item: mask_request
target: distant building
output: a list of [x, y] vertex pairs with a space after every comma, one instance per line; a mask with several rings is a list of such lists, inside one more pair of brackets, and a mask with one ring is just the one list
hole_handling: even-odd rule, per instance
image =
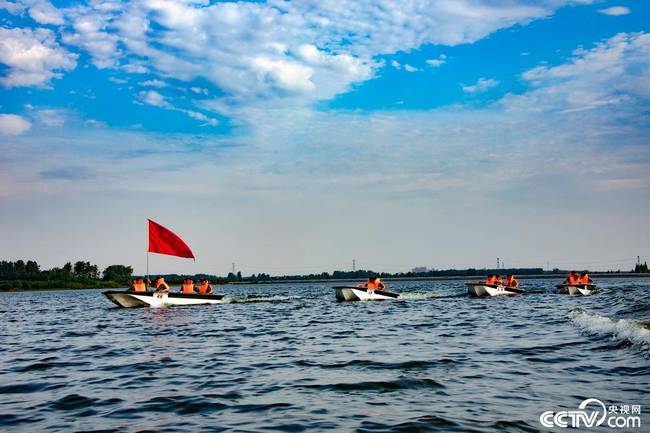
[[413, 273], [424, 273], [428, 271], [428, 270], [426, 267], [422, 266], [417, 266], [419, 267], [415, 267], [410, 271]]

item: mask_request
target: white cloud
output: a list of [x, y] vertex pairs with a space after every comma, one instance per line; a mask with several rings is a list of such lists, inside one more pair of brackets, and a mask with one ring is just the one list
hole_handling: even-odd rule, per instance
[[612, 16], [620, 16], [629, 14], [631, 12], [629, 8], [621, 6], [615, 6], [598, 10], [600, 13]]
[[151, 87], [162, 88], [167, 87], [167, 83], [163, 81], [156, 79], [152, 79], [154, 80], [148, 80], [137, 83], [141, 86], [146, 87]]
[[500, 83], [495, 79], [479, 78], [475, 84], [471, 85], [463, 85], [461, 86], [464, 92], [469, 93], [474, 93], [483, 92], [496, 86]]
[[0, 133], [8, 135], [19, 135], [24, 133], [28, 131], [31, 127], [31, 123], [24, 118], [18, 115], [10, 114], [0, 114]]
[[[64, 33], [64, 40], [88, 51], [98, 67], [118, 66], [130, 73], [150, 72], [184, 81], [200, 78], [209, 80], [234, 101], [243, 104], [289, 100], [291, 104], [306, 104], [331, 98], [372, 77], [383, 62], [374, 60], [379, 56], [413, 49], [425, 44], [454, 45], [473, 42], [497, 30], [546, 16], [570, 0], [547, 0], [523, 3], [476, 0], [471, 2], [425, 1], [396, 5], [393, 1], [383, 0], [371, 5], [350, 0], [308, 0], [301, 2], [215, 2], [168, 0], [149, 0], [129, 3], [96, 2], [66, 9], [73, 27]], [[445, 58], [433, 59], [429, 66], [440, 66]], [[416, 67], [405, 65], [403, 69], [413, 72]]]
[[396, 69], [401, 69], [401, 65], [398, 61], [394, 60], [391, 61], [391, 66]]
[[35, 21], [40, 24], [62, 25], [64, 22], [63, 14], [57, 9], [47, 0], [33, 0], [25, 3], [29, 4], [29, 16]]
[[6, 10], [10, 13], [13, 14], [17, 14], [21, 13], [24, 9], [24, 5], [20, 3], [6, 0], [0, 0], [0, 10]]
[[415, 72], [419, 70], [419, 69], [409, 64], [404, 64], [404, 70], [408, 72]]
[[430, 59], [426, 60], [426, 63], [432, 67], [439, 67], [445, 64], [446, 62], [446, 58], [447, 58], [445, 54], [441, 54], [437, 59]]
[[0, 84], [6, 87], [35, 86], [44, 86], [53, 78], [61, 78], [61, 71], [69, 71], [76, 67], [76, 54], [70, 53], [57, 44], [54, 33], [47, 29], [42, 29], [0, 28], [0, 62], [8, 66], [8, 73], [0, 79]]
[[65, 112], [61, 110], [53, 109], [42, 109], [36, 113], [39, 121], [45, 125], [50, 127], [61, 126], [65, 125], [66, 117]]
[[510, 95], [503, 100], [503, 104], [511, 110], [530, 110], [535, 111], [558, 110], [571, 111], [592, 109], [600, 107], [621, 105], [625, 106], [645, 104], [650, 100], [650, 34], [644, 33], [628, 34], [623, 32], [598, 44], [590, 50], [579, 49], [574, 52], [574, 56], [569, 62], [556, 66], [539, 66], [523, 73], [522, 77], [531, 84], [533, 90], [521, 95]]
[[[67, 44], [77, 46], [83, 49], [91, 54], [93, 64], [100, 69], [116, 66], [121, 53], [117, 47], [119, 37], [115, 34], [109, 31], [111, 16], [111, 12], [115, 13], [115, 11], [98, 10], [84, 6], [77, 9], [70, 9], [69, 14], [72, 24], [72, 31], [65, 31], [62, 36], [62, 41]], [[101, 3], [96, 6], [100, 7]]]
[[190, 110], [174, 106], [169, 99], [160, 93], [154, 90], [149, 90], [147, 91], [140, 91], [138, 94], [138, 101], [145, 104], [183, 113], [192, 118], [203, 122], [202, 126], [218, 126], [218, 121], [194, 110]]
[[142, 91], [138, 93], [139, 100], [144, 103], [150, 105], [158, 107], [167, 108], [172, 108], [171, 103], [160, 93], [154, 90], [150, 90], [146, 91]]
[[181, 110], [190, 117], [201, 121], [205, 123], [202, 125], [217, 126], [218, 122], [216, 119], [207, 117], [207, 116], [199, 112], [194, 111], [190, 110]]
[[196, 94], [208, 95], [209, 93], [208, 89], [203, 88], [194, 86], [190, 88], [191, 91]]
[[122, 79], [115, 77], [112, 76], [108, 78], [109, 81], [119, 85], [128, 83], [128, 80]]

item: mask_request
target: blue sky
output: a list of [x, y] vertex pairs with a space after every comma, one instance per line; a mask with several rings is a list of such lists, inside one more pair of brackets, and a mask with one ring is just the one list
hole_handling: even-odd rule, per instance
[[632, 265], [636, 255], [648, 256], [650, 72], [650, 5], [643, 1], [498, 1], [476, 0], [402, 4], [387, 1], [347, 2], [206, 2], [198, 0], [92, 1], [1, 0], [0, 5], [0, 211], [2, 258], [35, 258], [49, 267], [65, 260], [88, 259], [103, 265], [126, 262], [142, 271], [143, 223], [149, 216], [186, 234], [198, 257], [197, 264], [157, 257], [165, 271], [224, 273], [234, 260], [243, 272], [298, 273], [347, 268], [354, 257], [362, 267], [395, 271], [421, 265], [444, 268], [492, 265], [498, 255], [514, 266], [591, 264], [602, 268]]

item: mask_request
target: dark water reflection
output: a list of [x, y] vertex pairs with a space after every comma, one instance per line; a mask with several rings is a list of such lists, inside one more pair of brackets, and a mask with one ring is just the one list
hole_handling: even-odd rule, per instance
[[553, 294], [551, 281], [530, 281], [527, 287], [533, 294], [512, 298], [471, 299], [464, 296], [463, 282], [400, 282], [392, 286], [406, 296], [401, 301], [377, 303], [336, 303], [330, 286], [317, 284], [225, 287], [230, 302], [222, 305], [152, 309], [118, 309], [96, 291], [0, 293], [0, 430], [5, 431], [323, 431], [327, 430], [368, 432], [483, 431], [531, 432], [540, 430], [539, 416], [542, 411], [576, 407], [584, 398], [595, 397], [612, 404], [649, 404], [647, 390], [650, 386], [650, 279], [603, 280], [603, 291], [587, 299]]

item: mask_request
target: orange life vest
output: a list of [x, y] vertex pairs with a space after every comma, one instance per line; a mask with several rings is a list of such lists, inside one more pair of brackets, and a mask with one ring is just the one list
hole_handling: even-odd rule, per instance
[[579, 277], [575, 277], [574, 274], [570, 274], [567, 279], [567, 282], [569, 285], [573, 285], [580, 284], [580, 279]]
[[590, 284], [591, 280], [590, 282], [591, 279], [588, 274], [584, 274], [586, 275], [579, 277], [579, 283], [582, 284]]
[[163, 278], [160, 278], [156, 280], [155, 287], [156, 289], [160, 289], [161, 287], [166, 290], [170, 289], [169, 288], [169, 287], [165, 282]]
[[514, 276], [512, 277], [507, 277], [506, 281], [507, 287], [514, 288], [518, 287], [519, 286], [519, 282], [516, 280]]
[[366, 285], [367, 288], [369, 289], [373, 289], [373, 290], [377, 288], [376, 280], [369, 280]]
[[195, 293], [194, 288], [194, 284], [192, 283], [184, 283], [182, 286], [182, 293], [189, 294]]
[[133, 284], [133, 289], [138, 292], [145, 292], [147, 291], [146, 286], [144, 282], [137, 282]]
[[209, 285], [208, 281], [204, 283], [201, 283], [198, 288], [199, 293], [204, 295], [207, 294]]
[[485, 284], [490, 285], [494, 285], [496, 281], [496, 277], [493, 276], [491, 277], [486, 278], [485, 283]]
[[502, 277], [495, 277], [495, 284], [502, 284], [503, 280], [502, 281]]

